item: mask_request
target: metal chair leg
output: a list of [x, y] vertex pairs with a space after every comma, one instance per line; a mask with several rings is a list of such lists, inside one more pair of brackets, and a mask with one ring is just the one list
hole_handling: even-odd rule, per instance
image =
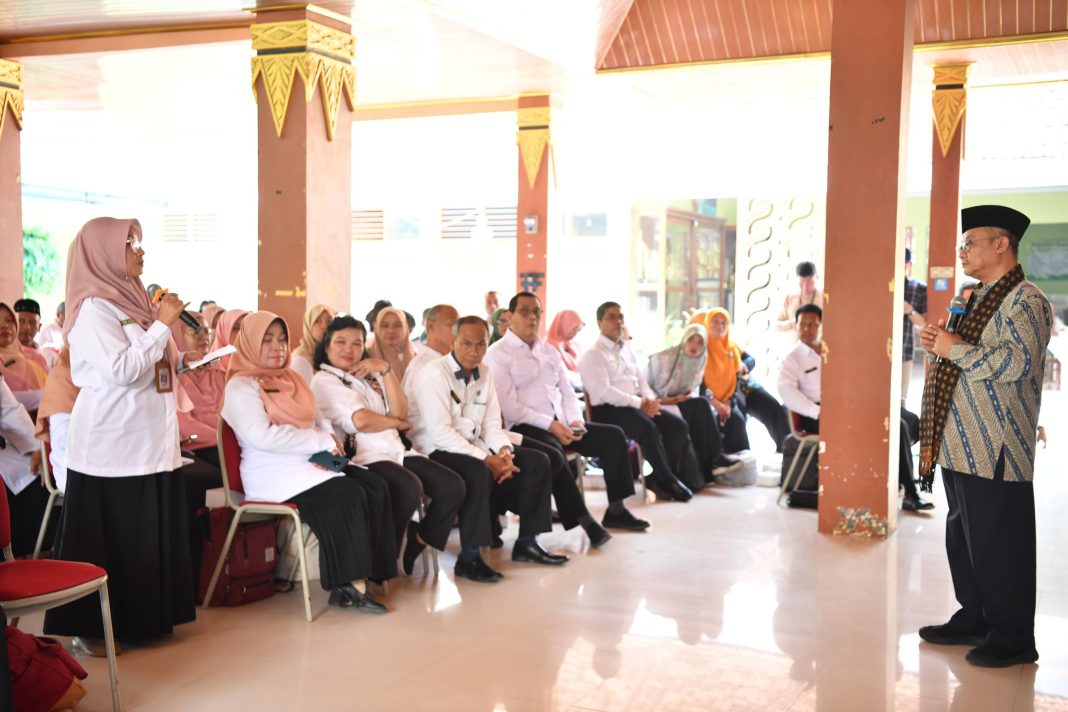
[[99, 589], [99, 593], [107, 659], [113, 705], [113, 712], [121, 712], [121, 702], [118, 679], [115, 644], [111, 616], [107, 582], [106, 577]]
[[202, 603], [202, 608], [205, 609], [209, 608], [211, 599], [231, 544], [237, 528], [241, 520], [242, 512], [239, 510], [234, 513], [234, 518], [229, 529], [212, 576], [204, 599]]
[[296, 512], [292, 512], [291, 515], [296, 533], [298, 538], [298, 551], [301, 575], [302, 589], [306, 618], [307, 622], [311, 623], [313, 619], [310, 596], [305, 549], [305, 540], [302, 522]]
[[51, 492], [50, 493], [46, 506], [34, 549], [32, 556], [34, 560], [38, 559], [43, 545], [43, 541], [46, 533], [51, 513], [59, 496], [59, 491]]

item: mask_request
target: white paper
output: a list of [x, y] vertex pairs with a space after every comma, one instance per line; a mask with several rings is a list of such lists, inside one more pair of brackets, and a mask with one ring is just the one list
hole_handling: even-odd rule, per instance
[[187, 364], [183, 367], [177, 370], [177, 374], [182, 374], [213, 362], [225, 356], [237, 352], [236, 346], [231, 345], [227, 345], [207, 354], [199, 360]]

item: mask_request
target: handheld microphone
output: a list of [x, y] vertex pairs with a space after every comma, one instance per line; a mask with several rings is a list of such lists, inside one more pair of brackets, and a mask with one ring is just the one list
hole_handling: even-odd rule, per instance
[[[960, 325], [967, 312], [967, 302], [962, 296], [957, 296], [952, 299], [948, 308], [949, 316], [946, 326], [946, 331], [950, 333], [954, 333]], [[940, 362], [946, 360], [942, 357], [938, 357], [937, 361]]]
[[[159, 303], [170, 291], [156, 284], [150, 284], [146, 289], [153, 305], [157, 307]], [[201, 328], [199, 322], [190, 314], [184, 310], [180, 314], [181, 321], [191, 328], [194, 332], [198, 332]]]

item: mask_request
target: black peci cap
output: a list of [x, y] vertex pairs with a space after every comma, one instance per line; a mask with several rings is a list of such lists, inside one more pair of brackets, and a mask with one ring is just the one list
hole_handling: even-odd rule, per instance
[[994, 227], [1006, 230], [1019, 240], [1030, 225], [1030, 219], [1022, 213], [1009, 207], [996, 205], [983, 205], [966, 208], [961, 211], [962, 232], [981, 227]]
[[37, 301], [30, 299], [19, 299], [14, 304], [13, 311], [17, 313], [20, 312], [26, 312], [35, 314], [39, 316], [41, 315], [41, 309], [39, 304]]

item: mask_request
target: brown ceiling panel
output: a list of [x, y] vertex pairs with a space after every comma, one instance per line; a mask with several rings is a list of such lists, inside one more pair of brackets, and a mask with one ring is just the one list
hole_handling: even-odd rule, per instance
[[[634, 0], [612, 43], [603, 54], [598, 69], [618, 69], [828, 52], [831, 44], [832, 0]], [[915, 43], [919, 45], [1068, 32], [1068, 0], [915, 0]]]

